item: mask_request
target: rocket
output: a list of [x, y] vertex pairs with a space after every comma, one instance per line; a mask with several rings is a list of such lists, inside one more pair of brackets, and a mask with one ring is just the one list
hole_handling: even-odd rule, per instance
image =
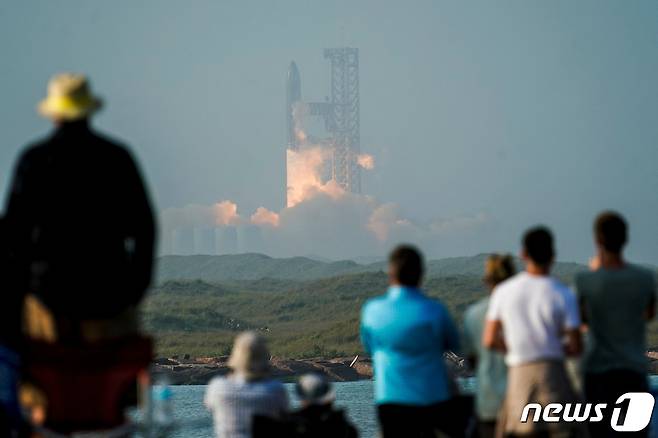
[[299, 142], [298, 141], [295, 130], [295, 121], [293, 115], [293, 110], [296, 102], [301, 101], [301, 80], [299, 72], [295, 62], [291, 61], [288, 71], [286, 86], [286, 109], [288, 140], [287, 147], [294, 150], [298, 149]]

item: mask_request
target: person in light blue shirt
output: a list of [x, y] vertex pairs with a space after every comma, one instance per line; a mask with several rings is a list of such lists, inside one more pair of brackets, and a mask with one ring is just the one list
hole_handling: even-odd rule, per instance
[[458, 331], [446, 307], [440, 302], [426, 296], [419, 288], [424, 270], [422, 256], [414, 247], [404, 245], [397, 248], [391, 253], [389, 260], [389, 278], [390, 286], [386, 294], [369, 300], [362, 309], [361, 322], [361, 338], [365, 351], [372, 356], [375, 380], [375, 398], [381, 430], [384, 438], [426, 436], [439, 429], [450, 436], [462, 436], [464, 431], [455, 430], [460, 427], [454, 420], [452, 387], [443, 357], [445, 352], [459, 349]]
[[[495, 437], [496, 419], [505, 397], [507, 381], [507, 370], [502, 353], [485, 348], [482, 344], [482, 334], [489, 304], [490, 296], [487, 295], [468, 307], [464, 314], [463, 331], [463, 352], [466, 358], [475, 366], [477, 387], [475, 398], [475, 404], [477, 420], [477, 437], [482, 438], [491, 438]], [[509, 255], [492, 254], [487, 257], [485, 264], [485, 274], [483, 280], [489, 291], [515, 274], [514, 259]]]

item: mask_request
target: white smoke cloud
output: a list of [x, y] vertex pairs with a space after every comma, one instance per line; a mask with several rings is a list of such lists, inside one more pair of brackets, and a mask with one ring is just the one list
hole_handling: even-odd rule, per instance
[[372, 155], [368, 154], [359, 154], [356, 158], [357, 164], [364, 169], [369, 170], [370, 170], [374, 169], [375, 163], [374, 158]]
[[[216, 244], [226, 248], [216, 248], [217, 252], [235, 252], [236, 238], [239, 252], [253, 251], [278, 256], [316, 255], [333, 258], [342, 258], [382, 254], [398, 242], [409, 242], [419, 245], [431, 255], [445, 255], [466, 254], [479, 249], [479, 237], [491, 227], [492, 219], [483, 213], [456, 217], [440, 218], [427, 222], [414, 221], [407, 217], [398, 205], [390, 202], [382, 203], [370, 196], [347, 192], [332, 179], [327, 177], [327, 170], [332, 158], [331, 145], [302, 143], [297, 150], [287, 150], [287, 206], [277, 212], [260, 206], [251, 215], [242, 217], [235, 202], [224, 200], [209, 206], [195, 205], [165, 210], [162, 215], [165, 252], [176, 252], [175, 244], [166, 244], [167, 236], [174, 235], [169, 239], [190, 253], [186, 229], [195, 228], [197, 236], [208, 236], [207, 227], [215, 227]], [[365, 169], [374, 169], [374, 158], [366, 153], [353, 157], [358, 165]], [[194, 245], [208, 251], [209, 245], [197, 238]], [[299, 140], [307, 140], [299, 122], [297, 132]], [[306, 108], [296, 106], [297, 121]]]
[[250, 220], [252, 224], [262, 226], [279, 227], [280, 221], [279, 214], [268, 209], [264, 207], [258, 207], [256, 211], [251, 215]]

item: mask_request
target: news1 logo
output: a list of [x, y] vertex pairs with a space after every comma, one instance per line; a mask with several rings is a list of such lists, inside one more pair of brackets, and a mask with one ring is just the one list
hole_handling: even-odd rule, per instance
[[[604, 413], [608, 407], [606, 403], [593, 404], [589, 403], [551, 403], [543, 407], [537, 403], [529, 403], [524, 408], [520, 419], [524, 424], [529, 420], [530, 412], [534, 411], [529, 421], [536, 422], [543, 421], [548, 423], [555, 422], [600, 422], [605, 418]], [[632, 392], [621, 395], [612, 407], [611, 426], [614, 431], [621, 432], [635, 432], [640, 431], [647, 427], [651, 419], [655, 400], [651, 393], [639, 392]]]

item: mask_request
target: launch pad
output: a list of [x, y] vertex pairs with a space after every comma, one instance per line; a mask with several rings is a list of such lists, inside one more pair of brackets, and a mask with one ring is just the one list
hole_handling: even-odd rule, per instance
[[[300, 150], [311, 145], [315, 145], [325, 149], [330, 156], [323, 177], [322, 183], [333, 182], [344, 191], [354, 193], [361, 193], [361, 170], [358, 164], [358, 157], [360, 153], [360, 111], [359, 88], [359, 54], [357, 48], [344, 47], [324, 49], [324, 58], [330, 61], [331, 76], [330, 95], [325, 102], [306, 102], [302, 100], [301, 85], [301, 76], [295, 62], [291, 62], [288, 72], [286, 91], [286, 106], [288, 138], [287, 151], [287, 207], [295, 204], [290, 195], [290, 185], [291, 167], [296, 165], [289, 160]], [[311, 116], [323, 119], [325, 128], [330, 137], [318, 141], [312, 140], [302, 127], [300, 112], [305, 117]]]

